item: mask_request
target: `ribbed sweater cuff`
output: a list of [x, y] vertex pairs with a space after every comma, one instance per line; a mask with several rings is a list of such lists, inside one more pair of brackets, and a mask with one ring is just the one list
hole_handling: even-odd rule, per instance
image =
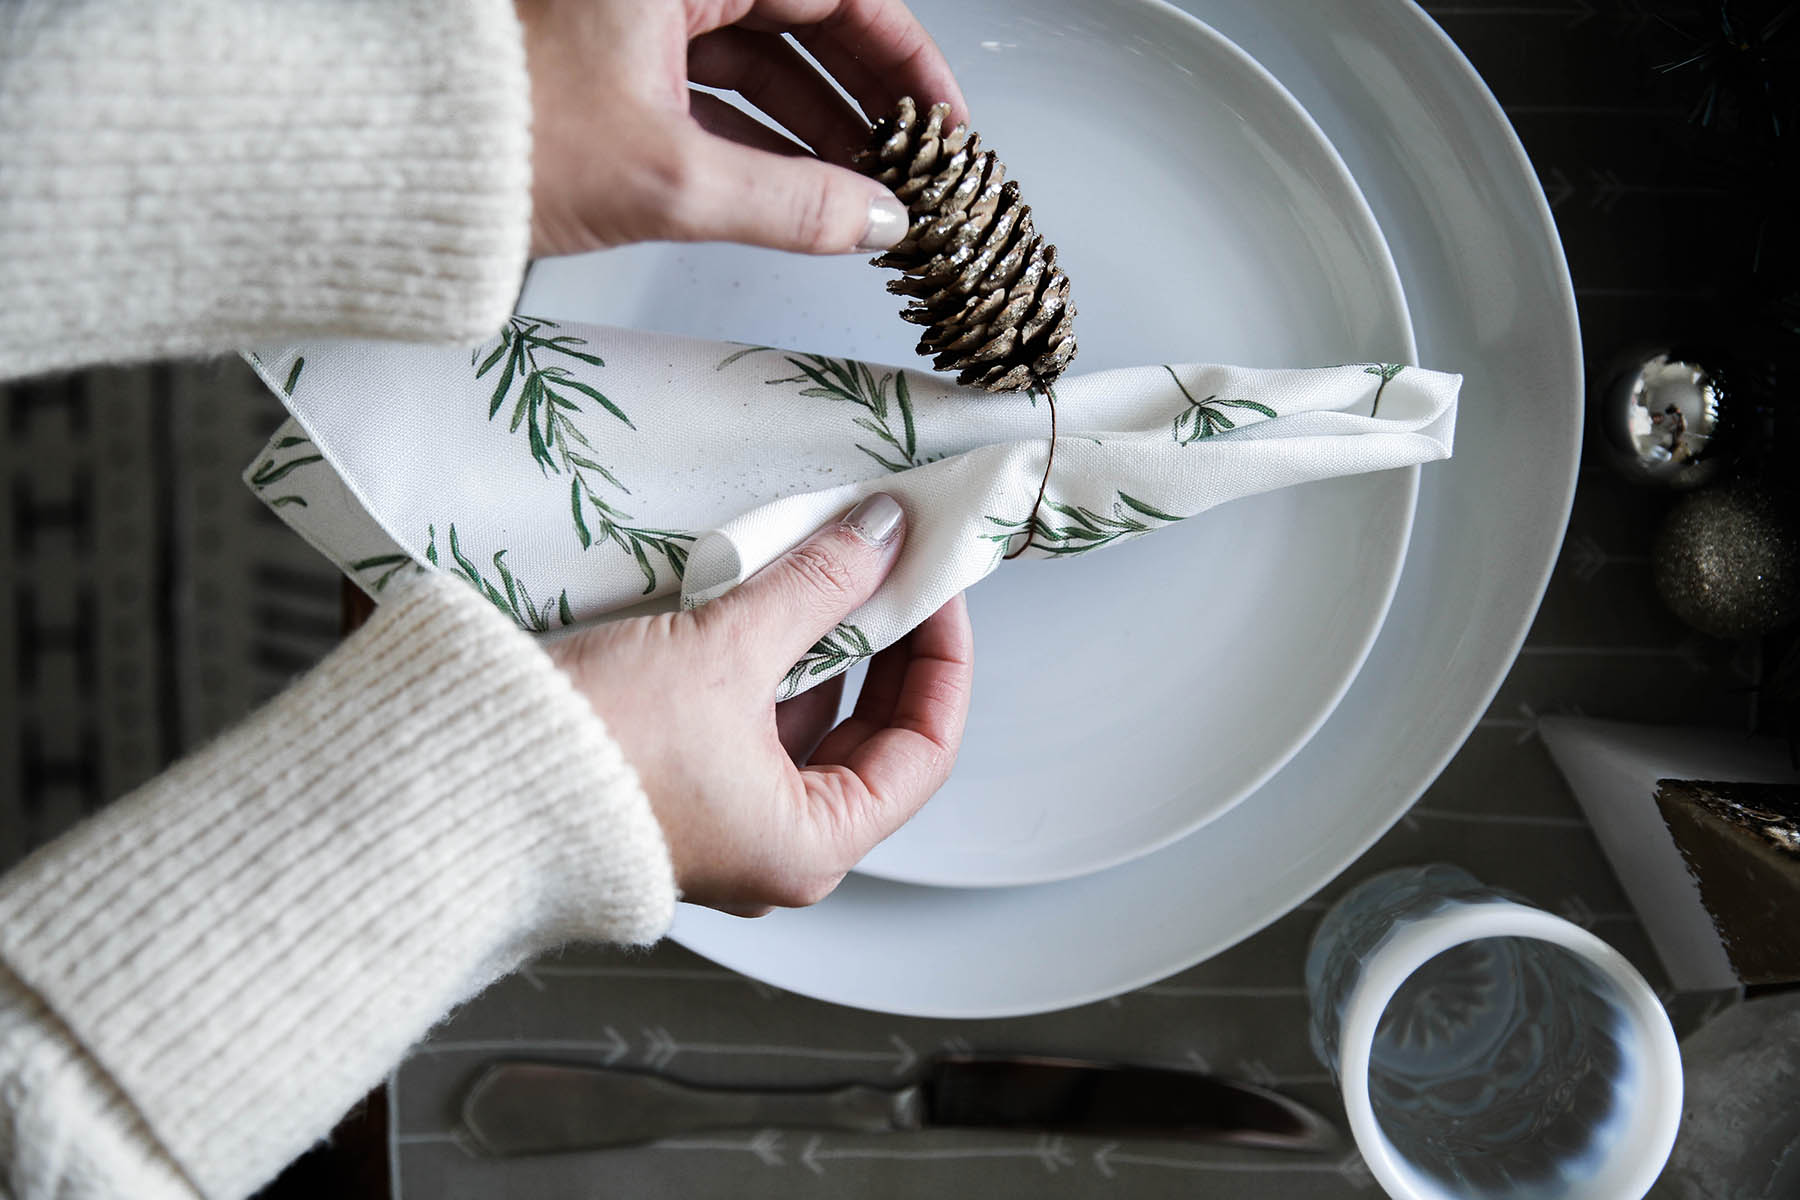
[[563, 939], [652, 941], [671, 921], [675, 894], [665, 845], [633, 772], [586, 703], [533, 643], [460, 582], [432, 575], [387, 601], [363, 631], [251, 721], [45, 850], [0, 882], [0, 955], [46, 1000], [142, 1112], [148, 1125], [205, 1196], [235, 1197], [250, 1191], [323, 1132], [447, 1011], [528, 955]]
[[94, 362], [214, 352], [284, 336], [341, 335], [473, 342], [503, 325], [521, 279], [530, 237], [530, 99], [522, 39], [511, 0], [154, 0], [19, 0], [0, 9], [0, 322], [0, 378]]

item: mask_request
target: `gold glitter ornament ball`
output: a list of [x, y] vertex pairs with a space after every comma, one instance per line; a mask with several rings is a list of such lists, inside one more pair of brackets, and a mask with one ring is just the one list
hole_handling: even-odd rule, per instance
[[1788, 498], [1761, 485], [1743, 484], [1703, 491], [1684, 498], [1669, 512], [1652, 551], [1654, 585], [1663, 601], [1682, 621], [1701, 632], [1723, 638], [1757, 636], [1777, 630], [1800, 617], [1800, 528]]

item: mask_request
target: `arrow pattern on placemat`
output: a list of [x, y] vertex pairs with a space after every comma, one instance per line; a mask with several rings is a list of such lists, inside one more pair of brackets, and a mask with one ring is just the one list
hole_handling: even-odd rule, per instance
[[650, 1148], [659, 1150], [745, 1152], [751, 1153], [766, 1166], [776, 1167], [785, 1165], [781, 1131], [774, 1129], [763, 1129], [746, 1138], [670, 1138], [651, 1143]]
[[552, 1039], [435, 1039], [420, 1044], [411, 1051], [411, 1056], [429, 1056], [456, 1053], [482, 1053], [495, 1054], [516, 1053], [523, 1050], [550, 1053], [562, 1052], [600, 1055], [604, 1065], [612, 1066], [629, 1054], [630, 1043], [612, 1026], [604, 1026], [600, 1038]]
[[681, 1055], [724, 1055], [799, 1058], [830, 1061], [888, 1063], [894, 1075], [904, 1074], [917, 1063], [917, 1055], [913, 1048], [897, 1034], [889, 1035], [891, 1048], [883, 1050], [862, 1050], [779, 1044], [696, 1042], [680, 1042], [665, 1028], [658, 1026], [644, 1028], [645, 1051], [643, 1058], [644, 1065], [660, 1069]]
[[1513, 744], [1518, 745], [1529, 741], [1537, 735], [1539, 716], [1531, 705], [1521, 701], [1517, 706], [1518, 717], [1504, 717], [1484, 716], [1477, 722], [1478, 728], [1493, 729], [1510, 729], [1518, 731]]
[[1574, 194], [1576, 188], [1561, 168], [1553, 167], [1539, 173], [1540, 184], [1544, 189], [1547, 201], [1553, 212]]
[[1603, 213], [1610, 213], [1622, 198], [1629, 196], [1654, 196], [1716, 199], [1727, 194], [1725, 189], [1713, 185], [1693, 184], [1626, 182], [1611, 168], [1588, 167], [1586, 171], [1593, 193], [1591, 205]]
[[1253, 999], [1286, 998], [1305, 998], [1306, 988], [1296, 985], [1241, 985], [1162, 983], [1149, 985], [1128, 994], [1139, 997], [1190, 998], [1249, 998]]
[[679, 980], [700, 983], [745, 986], [761, 999], [770, 999], [785, 993], [771, 985], [736, 972], [720, 968], [694, 967], [666, 967], [625, 965], [570, 964], [542, 961], [519, 968], [517, 973], [537, 990], [545, 990], [546, 981], [558, 978], [640, 980]]
[[[886, 1064], [894, 1075], [904, 1075], [916, 1065], [919, 1057], [913, 1047], [897, 1034], [889, 1034], [889, 1048], [864, 1050], [784, 1044], [680, 1041], [664, 1026], [648, 1026], [643, 1029], [642, 1065], [659, 1070], [680, 1056], [707, 1055], [809, 1059], [823, 1061]], [[435, 1039], [417, 1045], [412, 1054], [430, 1056], [456, 1053], [561, 1052], [600, 1056], [605, 1066], [615, 1065], [630, 1055], [631, 1042], [611, 1026], [604, 1026], [600, 1037], [561, 1039], [522, 1038], [508, 1039]]]
[[1477, 825], [1525, 827], [1565, 830], [1584, 830], [1589, 827], [1582, 817], [1545, 814], [1470, 812], [1442, 809], [1421, 804], [1413, 806], [1409, 815], [1425, 820]]
[[1672, 646], [1596, 645], [1571, 645], [1527, 642], [1520, 650], [1520, 657], [1583, 657], [1637, 659], [1672, 659], [1680, 662], [1695, 674], [1706, 674], [1711, 668], [1709, 648], [1698, 639], [1689, 637]]
[[1290, 1073], [1279, 1073], [1261, 1058], [1240, 1059], [1231, 1073], [1236, 1077], [1252, 1084], [1269, 1089], [1300, 1084], [1328, 1084], [1334, 1081], [1328, 1072], [1318, 1071]]
[[1034, 1143], [985, 1146], [945, 1146], [919, 1147], [859, 1145], [827, 1147], [823, 1135], [816, 1135], [810, 1139], [801, 1153], [800, 1162], [815, 1174], [824, 1175], [828, 1161], [861, 1159], [903, 1161], [993, 1159], [1034, 1159], [1051, 1174], [1075, 1165], [1077, 1159], [1067, 1148], [1063, 1138], [1054, 1136], [1039, 1137]]
[[1726, 194], [1725, 189], [1709, 185], [1625, 181], [1613, 169], [1589, 167], [1584, 169], [1585, 185], [1578, 185], [1559, 165], [1540, 169], [1539, 180], [1552, 212], [1559, 211], [1564, 203], [1585, 190], [1589, 209], [1609, 216], [1621, 200], [1630, 197], [1686, 197], [1703, 200], [1716, 199]]
[[1477, 728], [1492, 730], [1513, 730], [1517, 732], [1513, 740], [1514, 745], [1522, 745], [1537, 738], [1541, 719], [1545, 716], [1562, 716], [1583, 717], [1587, 715], [1584, 707], [1578, 704], [1566, 705], [1553, 705], [1543, 712], [1527, 702], [1519, 701], [1514, 710], [1518, 715], [1514, 717], [1486, 715], [1477, 722]]
[[1424, 8], [1432, 17], [1536, 17], [1561, 19], [1564, 28], [1572, 29], [1582, 25], [1595, 17], [1597, 11], [1591, 0], [1562, 0], [1562, 2], [1480, 4], [1458, 3], [1424, 4]]
[[1095, 1170], [1105, 1178], [1112, 1179], [1118, 1176], [1122, 1167], [1140, 1167], [1202, 1173], [1250, 1174], [1323, 1173], [1336, 1175], [1360, 1190], [1373, 1182], [1361, 1157], [1354, 1149], [1338, 1160], [1329, 1162], [1280, 1157], [1252, 1160], [1233, 1160], [1181, 1157], [1170, 1154], [1141, 1153], [1122, 1149], [1122, 1142], [1108, 1142], [1094, 1150], [1090, 1158]]
[[459, 1128], [446, 1131], [398, 1134], [394, 1137], [395, 1146], [444, 1145], [453, 1145], [467, 1158], [479, 1158], [484, 1157], [465, 1130]]
[[1607, 552], [1593, 535], [1581, 534], [1570, 539], [1565, 548], [1563, 557], [1570, 565], [1577, 579], [1582, 582], [1590, 582], [1609, 566], [1648, 566], [1650, 559], [1649, 554], [1622, 554]]

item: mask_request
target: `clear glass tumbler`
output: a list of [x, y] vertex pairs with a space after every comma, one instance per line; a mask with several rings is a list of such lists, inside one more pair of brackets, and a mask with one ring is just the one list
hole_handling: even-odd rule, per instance
[[1681, 1115], [1682, 1072], [1677, 1041], [1655, 993], [1623, 957], [1591, 933], [1478, 882], [1459, 867], [1437, 865], [1384, 871], [1354, 888], [1328, 912], [1312, 941], [1306, 968], [1313, 1048], [1339, 1081], [1353, 1135], [1373, 1175], [1391, 1195], [1406, 1200], [1638, 1200], [1654, 1182], [1670, 1152]]

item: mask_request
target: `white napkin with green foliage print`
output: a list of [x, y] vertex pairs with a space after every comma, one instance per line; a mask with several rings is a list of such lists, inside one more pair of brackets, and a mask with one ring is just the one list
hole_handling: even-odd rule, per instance
[[1460, 377], [1397, 364], [1354, 364], [1298, 371], [1170, 364], [1065, 376], [1056, 386], [1059, 437], [1044, 502], [1032, 517], [1049, 450], [1049, 409], [1041, 397], [960, 389], [943, 376], [810, 354], [517, 316], [494, 342], [469, 350], [387, 342], [320, 342], [261, 349], [245, 356], [294, 414], [244, 475], [260, 498], [377, 600], [395, 573], [419, 565], [460, 575], [526, 629], [545, 632], [678, 590], [690, 607], [722, 594], [876, 489], [894, 494], [908, 511], [909, 531], [898, 564], [875, 596], [793, 667], [779, 693], [790, 697], [893, 643], [1022, 545], [1032, 558], [1084, 554], [1190, 517], [1230, 500], [1307, 481], [1427, 462], [1449, 456]]

